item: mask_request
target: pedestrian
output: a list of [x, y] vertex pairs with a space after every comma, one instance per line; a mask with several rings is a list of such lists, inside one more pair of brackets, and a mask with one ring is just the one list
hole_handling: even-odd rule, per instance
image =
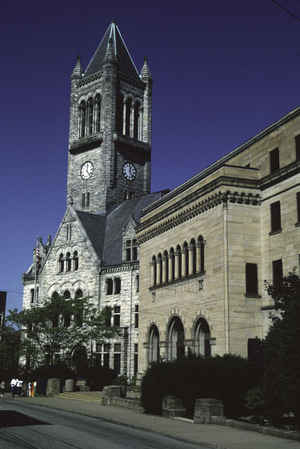
[[32, 397], [32, 383], [30, 382], [28, 382], [27, 387], [27, 395], [28, 397]]
[[11, 393], [13, 398], [14, 398], [17, 391], [16, 388], [17, 378], [12, 378], [10, 384]]
[[21, 379], [17, 379], [16, 385], [17, 391], [18, 396], [21, 396], [22, 391], [23, 381]]
[[4, 397], [5, 389], [5, 382], [3, 379], [0, 383], [0, 396], [3, 400]]

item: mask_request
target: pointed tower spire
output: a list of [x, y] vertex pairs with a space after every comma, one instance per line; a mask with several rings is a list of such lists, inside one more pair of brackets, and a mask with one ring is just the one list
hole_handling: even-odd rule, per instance
[[140, 76], [143, 81], [149, 81], [147, 80], [152, 79], [152, 76], [149, 67], [148, 62], [146, 57], [145, 56], [143, 66], [141, 70]]
[[72, 73], [72, 78], [80, 78], [82, 73], [81, 62], [80, 63], [80, 58], [81, 57], [77, 56], [77, 60], [73, 70]]

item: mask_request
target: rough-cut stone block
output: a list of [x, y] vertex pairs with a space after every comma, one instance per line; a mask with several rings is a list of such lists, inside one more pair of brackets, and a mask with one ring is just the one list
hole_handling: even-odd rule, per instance
[[64, 388], [64, 392], [73, 392], [74, 390], [74, 379], [66, 379]]
[[183, 401], [179, 398], [169, 395], [171, 396], [166, 396], [163, 398], [162, 407], [162, 412], [163, 416], [171, 417], [178, 416], [185, 416], [186, 412], [186, 410], [183, 405]]
[[206, 398], [202, 398], [200, 399], [196, 399], [195, 403], [194, 412], [194, 423], [203, 423], [208, 424], [216, 421], [215, 417], [222, 418], [224, 417], [224, 409], [222, 401], [216, 399]]
[[56, 378], [49, 378], [47, 382], [46, 396], [52, 396], [56, 395], [60, 393], [60, 379]]

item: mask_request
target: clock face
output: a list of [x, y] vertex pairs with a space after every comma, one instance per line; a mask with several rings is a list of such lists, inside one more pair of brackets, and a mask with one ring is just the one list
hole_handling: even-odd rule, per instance
[[87, 161], [81, 166], [81, 170], [80, 172], [81, 178], [85, 180], [90, 178], [92, 175], [94, 171], [94, 167], [92, 163], [93, 162]]
[[135, 179], [137, 171], [135, 166], [131, 163], [129, 162], [125, 162], [122, 168], [122, 173], [124, 178], [130, 181], [132, 181]]

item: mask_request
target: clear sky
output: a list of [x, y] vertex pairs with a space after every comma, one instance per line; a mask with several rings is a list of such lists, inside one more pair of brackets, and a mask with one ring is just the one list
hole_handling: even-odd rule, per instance
[[300, 20], [292, 16], [279, 7], [277, 2], [300, 18], [300, 0], [245, 0], [175, 1], [165, 0], [148, 2], [119, 0], [107, 2], [98, 0], [24, 1], [4, 2], [0, 14], [1, 95], [0, 120], [1, 155], [0, 198], [0, 290], [8, 290], [8, 308], [22, 307], [22, 273], [27, 270], [32, 260], [32, 251], [37, 237], [54, 236], [65, 211], [69, 109], [70, 76], [78, 54], [85, 68], [110, 22], [115, 19], [138, 69], [142, 67], [144, 56], [147, 56], [153, 77], [153, 115], [152, 190], [174, 188], [299, 105], [300, 69]]

